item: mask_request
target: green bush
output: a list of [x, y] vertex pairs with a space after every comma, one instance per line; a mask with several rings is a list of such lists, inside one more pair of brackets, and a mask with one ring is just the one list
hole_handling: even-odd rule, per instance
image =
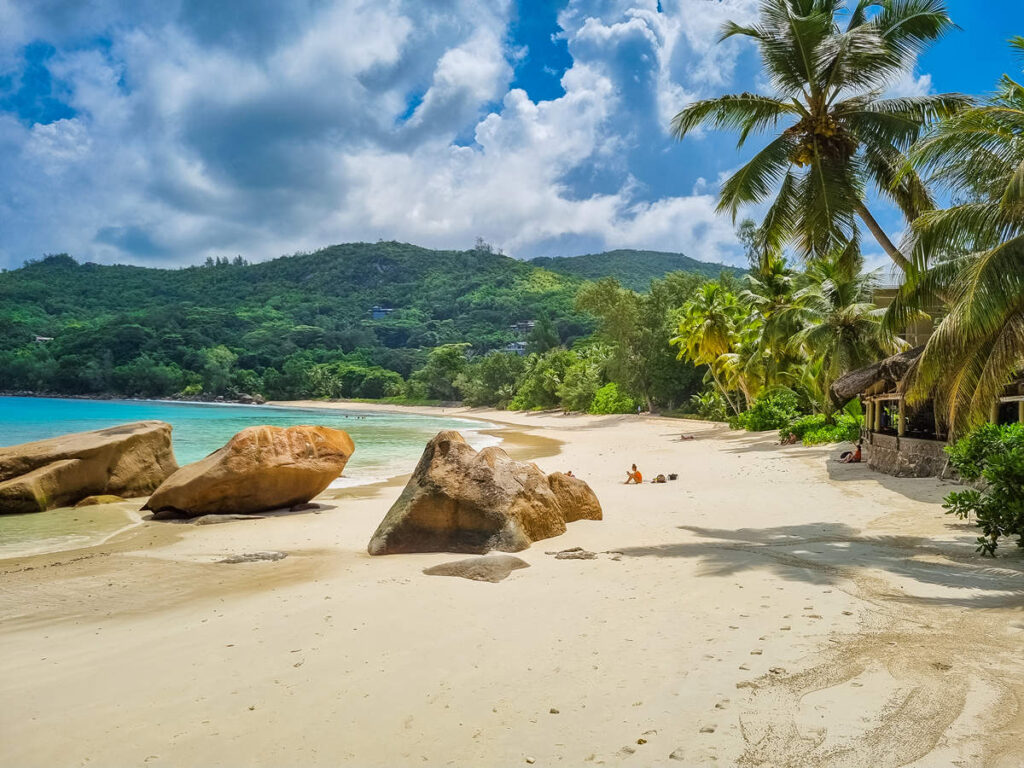
[[970, 482], [981, 481], [981, 487], [951, 493], [944, 499], [946, 512], [967, 520], [973, 512], [978, 526], [984, 534], [977, 539], [979, 553], [994, 556], [1001, 538], [1016, 536], [1018, 547], [1024, 547], [1024, 424], [1001, 425], [986, 424], [976, 429], [946, 449], [951, 463], [963, 480]]
[[612, 382], [605, 385], [596, 391], [589, 412], [597, 415], [634, 413], [638, 403], [621, 391], [616, 383]]
[[691, 397], [690, 405], [693, 410], [700, 418], [712, 421], [728, 421], [728, 406], [723, 396], [716, 389], [708, 389]]
[[814, 445], [847, 442], [855, 442], [859, 439], [863, 418], [847, 413], [841, 413], [836, 416], [833, 424], [828, 424], [825, 414], [816, 414], [797, 418], [788, 425], [783, 427], [779, 431], [780, 442], [786, 442], [792, 433], [805, 445], [809, 446]]
[[730, 419], [730, 426], [734, 429], [743, 429], [756, 432], [782, 429], [800, 417], [799, 400], [797, 395], [790, 390], [780, 389], [758, 398], [750, 409]]

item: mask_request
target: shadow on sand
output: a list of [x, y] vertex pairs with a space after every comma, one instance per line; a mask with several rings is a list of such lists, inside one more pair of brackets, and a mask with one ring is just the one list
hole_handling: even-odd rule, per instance
[[730, 530], [679, 526], [697, 539], [658, 546], [617, 548], [625, 557], [694, 558], [701, 561], [703, 574], [726, 577], [750, 569], [768, 569], [782, 578], [820, 585], [834, 585], [846, 580], [861, 581], [874, 569], [909, 582], [906, 590], [887, 592], [889, 599], [925, 604], [979, 608], [1019, 606], [1024, 603], [1024, 554], [1015, 547], [1007, 547], [1007, 552], [995, 560], [983, 558], [974, 552], [972, 534], [955, 543], [941, 543], [924, 537], [862, 535], [857, 529], [843, 523], [821, 522], [800, 525]]

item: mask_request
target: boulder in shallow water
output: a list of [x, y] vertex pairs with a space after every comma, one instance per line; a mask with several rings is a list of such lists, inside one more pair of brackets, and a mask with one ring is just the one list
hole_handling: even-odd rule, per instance
[[117, 503], [125, 501], [125, 499], [117, 495], [106, 494], [98, 495], [88, 496], [77, 502], [73, 507], [77, 508], [102, 505]]
[[368, 546], [370, 555], [439, 551], [483, 553], [493, 549], [508, 552], [524, 550], [534, 541], [565, 533], [567, 522], [583, 519], [600, 520], [603, 515], [598, 500], [587, 484], [576, 478], [557, 473], [546, 475], [534, 464], [514, 461], [499, 447], [489, 447], [477, 452], [456, 431], [442, 431], [429, 442], [408, 484], [377, 529]]
[[56, 507], [72, 505], [90, 496], [138, 497], [148, 495], [178, 468], [171, 446], [171, 425], [158, 421], [144, 421], [88, 432], [71, 434], [30, 443], [0, 448], [0, 513], [37, 512]]
[[153, 510], [155, 519], [196, 517], [203, 515], [250, 514], [303, 504], [326, 489], [340, 474], [354, 450], [354, 444], [346, 432], [319, 426], [297, 426], [293, 427], [257, 426], [240, 431], [225, 446], [199, 461], [181, 468], [170, 477], [153, 493], [143, 509]]

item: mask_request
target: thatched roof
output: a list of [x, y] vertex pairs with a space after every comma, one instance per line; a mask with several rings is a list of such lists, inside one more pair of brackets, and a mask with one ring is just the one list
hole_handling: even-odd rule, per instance
[[923, 352], [924, 347], [920, 346], [899, 353], [881, 361], [846, 374], [833, 383], [830, 393], [835, 404], [841, 406], [857, 396], [865, 393], [880, 383], [884, 385], [883, 390], [898, 385], [908, 373]]

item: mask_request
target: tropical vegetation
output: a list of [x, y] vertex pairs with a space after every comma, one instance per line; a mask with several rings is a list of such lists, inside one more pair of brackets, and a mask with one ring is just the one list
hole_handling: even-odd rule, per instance
[[[1024, 367], [1024, 86], [1006, 74], [986, 102], [934, 125], [910, 153], [910, 161], [936, 185], [944, 187], [957, 202], [948, 209], [927, 211], [913, 221], [909, 243], [916, 268], [907, 278], [888, 314], [886, 327], [891, 335], [934, 305], [944, 305], [944, 314], [926, 348], [909, 386], [912, 402], [934, 397], [938, 412], [955, 437], [987, 420], [992, 402], [1000, 395], [1008, 382]], [[1016, 37], [1010, 43], [1024, 61], [1024, 37]]]
[[946, 497], [944, 505], [948, 513], [964, 519], [974, 517], [983, 534], [977, 540], [979, 552], [994, 556], [1001, 539], [1016, 536], [1018, 547], [1024, 547], [1024, 424], [1001, 425], [987, 424], [979, 427], [946, 449], [951, 463], [962, 479], [978, 486], [951, 493]]

